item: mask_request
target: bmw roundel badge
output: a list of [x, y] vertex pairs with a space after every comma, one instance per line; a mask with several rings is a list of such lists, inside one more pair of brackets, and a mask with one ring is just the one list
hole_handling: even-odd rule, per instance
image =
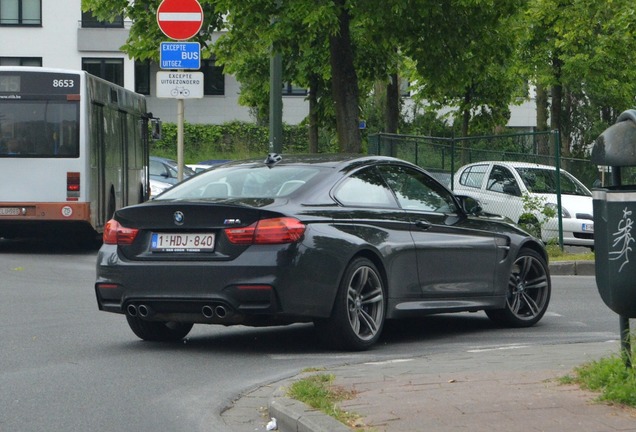
[[174, 223], [177, 225], [183, 225], [184, 221], [185, 218], [183, 213], [180, 211], [176, 211], [174, 214], [173, 219], [174, 217]]

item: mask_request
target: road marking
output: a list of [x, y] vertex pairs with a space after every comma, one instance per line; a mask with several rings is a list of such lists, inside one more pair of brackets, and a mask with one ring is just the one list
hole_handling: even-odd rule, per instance
[[488, 348], [477, 349], [467, 350], [467, 352], [474, 353], [487, 352], [491, 351], [508, 350], [519, 349], [528, 348], [528, 345], [513, 345], [511, 346], [507, 346]]
[[383, 365], [399, 363], [409, 362], [413, 360], [414, 359], [395, 359], [393, 360], [383, 361], [373, 362], [369, 362], [363, 363], [366, 365]]

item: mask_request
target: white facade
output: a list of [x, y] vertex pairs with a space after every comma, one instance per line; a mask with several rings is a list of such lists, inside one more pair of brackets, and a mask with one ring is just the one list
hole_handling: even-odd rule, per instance
[[[124, 28], [82, 28], [81, 0], [42, 0], [42, 27], [0, 26], [0, 62], [20, 58], [42, 58], [42, 66], [69, 69], [82, 69], [82, 58], [112, 58], [123, 59], [123, 67], [124, 87], [135, 91], [135, 74], [134, 61], [118, 49], [125, 43], [131, 23], [125, 22]], [[225, 95], [213, 96], [205, 96], [201, 99], [186, 99], [185, 104], [185, 120], [190, 123], [201, 124], [220, 124], [234, 120], [253, 121], [248, 108], [238, 105], [240, 85], [233, 76], [225, 75]], [[148, 110], [165, 122], [177, 122], [177, 100], [156, 98], [156, 72], [160, 70], [155, 63], [151, 67], [150, 82], [150, 93], [147, 97]], [[303, 96], [283, 96], [283, 122], [289, 124], [298, 124], [308, 115], [308, 103]], [[536, 108], [533, 99], [520, 105], [511, 107], [512, 115], [507, 126], [528, 129], [536, 127]], [[405, 105], [410, 106], [408, 99]]]
[[[134, 61], [119, 49], [126, 41], [130, 22], [125, 22], [124, 28], [82, 28], [81, 0], [42, 0], [41, 27], [29, 26], [0, 26], [0, 64], [23, 58], [42, 58], [42, 67], [48, 67], [81, 70], [83, 58], [112, 58], [123, 59], [124, 67], [124, 87], [135, 90], [135, 74]], [[190, 123], [205, 123], [220, 124], [234, 120], [247, 121], [255, 121], [250, 115], [249, 109], [238, 104], [240, 85], [232, 76], [225, 75], [225, 94], [218, 96], [205, 96], [201, 99], [190, 99], [185, 101], [185, 120]], [[147, 97], [148, 110], [165, 122], [177, 122], [177, 106], [176, 99], [156, 99], [156, 72], [160, 70], [157, 65], [151, 65], [150, 93]], [[283, 122], [296, 125], [308, 115], [308, 104], [303, 96], [283, 96]]]

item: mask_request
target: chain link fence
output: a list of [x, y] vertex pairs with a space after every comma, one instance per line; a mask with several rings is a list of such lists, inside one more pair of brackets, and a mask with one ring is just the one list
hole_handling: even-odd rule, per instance
[[[450, 138], [402, 135], [392, 134], [378, 134], [369, 136], [368, 153], [375, 155], [393, 156], [413, 163], [425, 169], [448, 187], [453, 189], [454, 177], [458, 169], [464, 165], [475, 162], [491, 161], [524, 162], [553, 166], [569, 172], [589, 189], [603, 178], [597, 167], [588, 159], [561, 157], [559, 136], [557, 131], [550, 131], [489, 136]], [[542, 178], [538, 171], [525, 173], [532, 176], [532, 181], [539, 182], [534, 187], [537, 193], [557, 194], [556, 216], [549, 223], [547, 214], [543, 212], [543, 203], [535, 202], [528, 202], [528, 196], [517, 197], [514, 204], [511, 194], [501, 193], [502, 199], [496, 204], [498, 207], [485, 208], [488, 212], [506, 215], [516, 222], [524, 219], [520, 216], [525, 213], [534, 213], [537, 224], [544, 230], [542, 237], [556, 237], [563, 245], [563, 221], [561, 215], [561, 191], [565, 194], [576, 194], [573, 183], [563, 176], [557, 178]], [[591, 208], [588, 215], [587, 211], [571, 217], [576, 219], [592, 219]], [[579, 234], [582, 240], [589, 240], [593, 238], [593, 232]], [[501, 183], [502, 193], [506, 182], [502, 179]], [[589, 220], [589, 230], [593, 229], [593, 222]], [[570, 243], [579, 241], [573, 238]]]

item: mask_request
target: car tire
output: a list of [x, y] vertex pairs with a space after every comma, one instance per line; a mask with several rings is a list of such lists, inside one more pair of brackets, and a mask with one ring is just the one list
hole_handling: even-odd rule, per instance
[[331, 346], [339, 349], [360, 351], [370, 348], [379, 338], [383, 328], [386, 314], [386, 291], [382, 277], [375, 265], [369, 260], [365, 258], [356, 258], [348, 266], [340, 283], [331, 318], [315, 321], [318, 337]]
[[548, 306], [551, 294], [551, 284], [547, 262], [540, 254], [530, 249], [522, 249], [513, 264], [506, 291], [506, 303], [504, 309], [486, 310], [487, 316], [495, 322], [512, 327], [529, 327], [537, 323], [544, 315]]
[[158, 342], [169, 342], [181, 340], [189, 333], [193, 326], [193, 323], [168, 322], [158, 321], [150, 321], [144, 320], [138, 317], [126, 315], [126, 317], [131, 330], [142, 340]]

